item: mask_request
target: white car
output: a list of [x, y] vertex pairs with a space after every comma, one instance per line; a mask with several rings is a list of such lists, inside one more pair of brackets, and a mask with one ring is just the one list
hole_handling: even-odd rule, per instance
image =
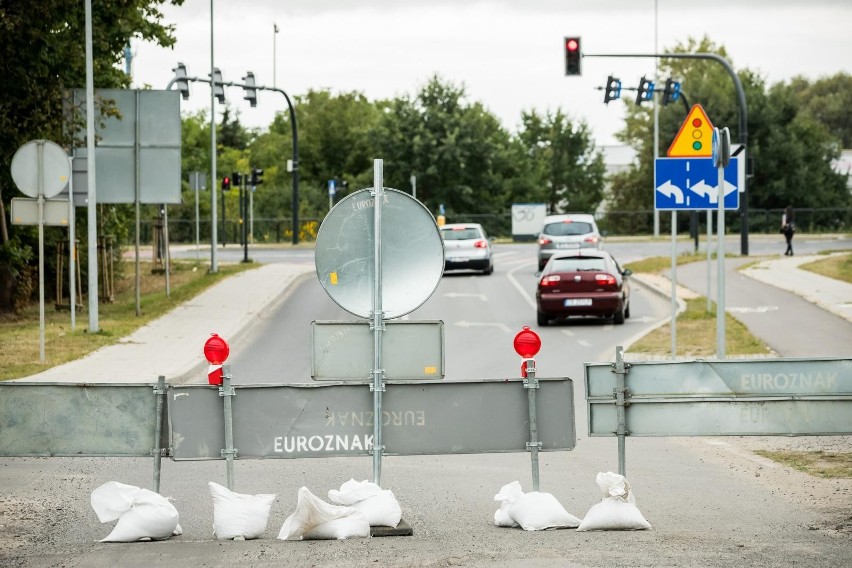
[[474, 223], [459, 223], [457, 224], [447, 224], [440, 227], [440, 233], [444, 242], [445, 260], [444, 270], [479, 270], [488, 275], [493, 273], [494, 268], [491, 245], [490, 241], [481, 225]]
[[566, 214], [546, 216], [543, 227], [538, 239], [538, 269], [541, 271], [554, 253], [587, 248], [600, 249], [602, 244], [602, 238], [593, 216], [589, 214]]

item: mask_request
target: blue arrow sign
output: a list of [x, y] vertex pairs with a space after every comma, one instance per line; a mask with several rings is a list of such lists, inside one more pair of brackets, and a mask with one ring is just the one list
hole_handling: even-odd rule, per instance
[[[718, 210], [718, 172], [711, 157], [705, 158], [656, 158], [655, 163], [655, 210]], [[724, 209], [729, 210], [737, 210], [739, 206], [738, 169], [738, 157], [732, 157], [729, 164], [724, 170]]]
[[328, 194], [331, 198], [335, 195], [336, 191], [336, 184], [335, 180], [331, 179], [333, 180], [328, 180]]

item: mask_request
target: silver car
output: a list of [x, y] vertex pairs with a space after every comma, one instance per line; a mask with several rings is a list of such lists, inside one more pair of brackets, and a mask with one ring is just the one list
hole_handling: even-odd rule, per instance
[[558, 252], [586, 248], [600, 249], [602, 244], [602, 238], [593, 216], [589, 214], [566, 214], [546, 216], [543, 227], [538, 239], [538, 269], [542, 270], [553, 254]]
[[441, 226], [440, 231], [444, 243], [445, 259], [444, 271], [465, 269], [480, 270], [487, 275], [491, 274], [494, 269], [491, 244], [484, 230], [480, 224], [472, 223], [460, 223]]

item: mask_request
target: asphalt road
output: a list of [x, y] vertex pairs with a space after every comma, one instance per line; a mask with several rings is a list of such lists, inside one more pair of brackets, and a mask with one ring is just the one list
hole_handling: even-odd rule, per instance
[[[180, 513], [184, 535], [158, 543], [99, 544], [111, 527], [99, 524], [88, 502], [92, 489], [109, 480], [150, 487], [152, 460], [88, 458], [0, 459], [0, 566], [77, 567], [147, 566], [487, 566], [528, 567], [585, 566], [809, 566], [847, 566], [852, 562], [852, 483], [817, 480], [773, 464], [720, 439], [628, 438], [627, 473], [644, 516], [654, 525], [651, 531], [580, 533], [570, 530], [531, 533], [493, 526], [494, 494], [505, 484], [518, 479], [526, 492], [531, 490], [530, 458], [526, 453], [390, 457], [383, 459], [383, 486], [395, 492], [414, 536], [313, 542], [286, 542], [274, 540], [286, 516], [294, 510], [297, 490], [304, 485], [320, 496], [349, 479], [371, 479], [371, 458], [236, 461], [235, 490], [244, 493], [278, 493], [264, 539], [246, 542], [212, 541], [212, 504], [206, 481], [225, 482], [223, 462], [163, 462], [161, 493], [172, 497]], [[541, 456], [541, 490], [553, 493], [571, 514], [580, 517], [601, 498], [594, 480], [597, 472], [617, 470], [616, 439], [587, 437], [582, 371], [584, 361], [612, 361], [615, 348], [668, 318], [669, 300], [637, 286], [634, 290], [632, 316], [625, 325], [579, 322], [539, 329], [532, 324], [535, 259], [530, 246], [499, 246], [495, 275], [450, 275], [443, 277], [434, 295], [410, 318], [445, 320], [448, 379], [517, 376], [521, 359], [512, 351], [512, 337], [526, 324], [538, 330], [544, 343], [538, 359], [539, 376], [565, 376], [574, 379], [577, 446], [573, 451], [545, 453]], [[232, 345], [232, 367], [237, 383], [303, 381], [310, 377], [308, 324], [315, 319], [351, 319], [329, 300], [313, 278], [308, 278], [271, 312], [246, 345]], [[666, 245], [612, 244], [611, 248], [622, 262], [648, 255], [666, 254]], [[804, 350], [823, 341], [808, 331], [811, 316], [801, 316], [795, 331]], [[736, 301], [741, 307], [754, 308], [776, 300], [762, 294]], [[489, 408], [472, 409], [471, 420]], [[309, 261], [296, 250], [298, 261]]]

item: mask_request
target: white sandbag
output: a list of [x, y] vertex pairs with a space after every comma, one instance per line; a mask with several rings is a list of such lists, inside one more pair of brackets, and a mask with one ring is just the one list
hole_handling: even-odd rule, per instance
[[559, 528], [574, 528], [580, 524], [580, 519], [568, 513], [555, 497], [549, 493], [537, 492], [523, 493], [519, 482], [515, 481], [504, 486], [493, 499], [501, 503], [501, 508], [496, 511], [494, 517], [495, 525], [507, 527], [519, 526], [525, 530], [532, 531]]
[[340, 505], [350, 506], [361, 512], [366, 516], [370, 526], [385, 526], [396, 527], [400, 522], [402, 513], [401, 508], [392, 491], [382, 489], [376, 484], [365, 480], [361, 482], [352, 479], [342, 484], [340, 490], [330, 490], [328, 494], [329, 500], [333, 503]]
[[639, 530], [650, 529], [651, 525], [643, 516], [636, 505], [635, 497], [627, 480], [623, 476], [610, 472], [597, 474], [596, 481], [600, 488], [603, 496], [602, 501], [591, 508], [587, 513], [577, 530], [581, 531], [602, 530]]
[[278, 535], [278, 539], [287, 540], [318, 539], [342, 539], [354, 537], [370, 537], [370, 526], [364, 514], [351, 507], [337, 506], [329, 504], [312, 494], [305, 486], [298, 490], [298, 498], [295, 512], [286, 519]]
[[180, 530], [178, 524], [179, 516], [175, 507], [164, 497], [149, 490], [116, 482], [107, 482], [94, 490], [91, 495], [91, 504], [99, 519], [103, 523], [118, 519], [118, 522], [109, 535], [100, 542], [135, 542], [143, 539], [162, 540]]
[[266, 529], [271, 507], [276, 497], [275, 494], [244, 495], [231, 491], [225, 487], [213, 482], [208, 482], [209, 488], [213, 499], [214, 511], [214, 535], [220, 540], [231, 540], [237, 538], [249, 540], [259, 538]]

